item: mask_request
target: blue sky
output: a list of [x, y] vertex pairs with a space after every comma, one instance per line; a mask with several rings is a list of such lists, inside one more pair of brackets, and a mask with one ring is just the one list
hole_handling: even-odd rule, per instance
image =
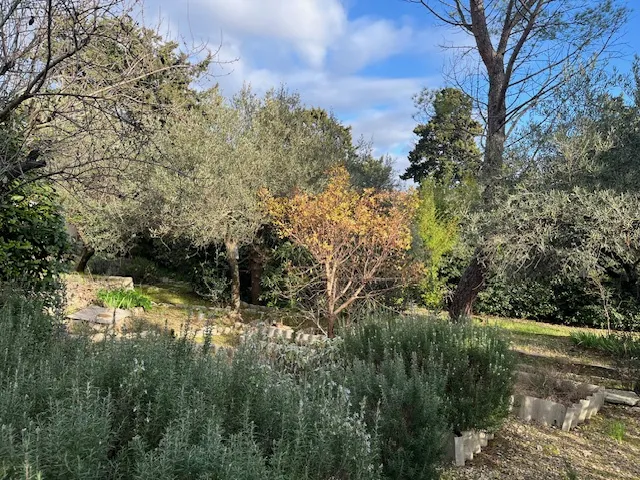
[[[443, 44], [465, 45], [469, 40], [463, 35], [434, 24], [424, 7], [401, 0], [145, 0], [145, 20], [155, 24], [161, 19], [163, 33], [192, 42], [207, 42], [211, 49], [221, 45], [219, 60], [238, 60], [213, 69], [225, 94], [233, 94], [246, 82], [259, 92], [284, 84], [300, 94], [304, 103], [333, 111], [343, 122], [352, 126], [355, 139], [361, 136], [373, 141], [376, 154], [390, 153], [396, 160], [396, 169], [400, 174], [407, 166], [406, 153], [412, 148], [414, 127], [412, 95], [424, 87], [436, 88], [445, 85], [443, 70], [450, 58]], [[621, 68], [629, 66], [633, 53], [640, 52], [640, 29], [634, 28], [640, 18], [635, 11], [623, 38], [625, 59], [617, 61]]]

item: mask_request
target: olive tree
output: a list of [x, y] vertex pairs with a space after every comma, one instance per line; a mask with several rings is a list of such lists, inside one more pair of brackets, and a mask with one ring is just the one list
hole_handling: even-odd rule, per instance
[[196, 107], [182, 110], [170, 118], [170, 127], [164, 139], [163, 150], [174, 169], [156, 169], [151, 181], [149, 206], [158, 206], [153, 215], [159, 220], [154, 235], [185, 236], [198, 248], [223, 243], [231, 272], [233, 305], [237, 310], [240, 306], [239, 247], [252, 244], [261, 227], [269, 221], [260, 204], [258, 193], [263, 187], [280, 195], [289, 195], [297, 188], [318, 189], [324, 181], [327, 168], [344, 161], [346, 144], [344, 132], [332, 117], [321, 111], [303, 108], [298, 97], [283, 90], [271, 91], [261, 98], [246, 88], [230, 100], [225, 99], [216, 88], [203, 93]]

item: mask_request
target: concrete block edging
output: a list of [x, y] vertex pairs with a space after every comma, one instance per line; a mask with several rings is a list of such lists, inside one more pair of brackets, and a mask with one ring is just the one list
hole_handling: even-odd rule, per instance
[[458, 467], [464, 467], [467, 460], [473, 460], [475, 454], [480, 453], [481, 449], [487, 446], [489, 441], [494, 438], [494, 434], [481, 431], [470, 431], [463, 431], [459, 437], [453, 434], [449, 435], [447, 453], [447, 458], [453, 462]]
[[560, 403], [520, 394], [511, 396], [512, 410], [516, 417], [526, 422], [533, 421], [548, 426], [554, 426], [560, 428], [564, 431], [568, 431], [596, 415], [605, 402], [605, 388], [594, 385], [586, 385], [592, 393], [585, 398], [580, 400], [568, 407]]

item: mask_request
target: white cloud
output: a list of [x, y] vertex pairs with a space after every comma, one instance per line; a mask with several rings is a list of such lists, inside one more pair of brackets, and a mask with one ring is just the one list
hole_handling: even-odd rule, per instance
[[336, 40], [333, 45], [333, 64], [340, 70], [355, 72], [368, 65], [387, 58], [395, 54], [400, 53], [411, 46], [415, 33], [412, 28], [406, 25], [398, 26], [389, 20], [383, 19], [378, 20], [366, 18], [361, 18], [351, 22], [348, 30], [343, 37]]
[[234, 32], [256, 37], [264, 37], [289, 41], [294, 47], [311, 66], [319, 67], [323, 64], [327, 50], [334, 38], [341, 36], [347, 24], [347, 13], [339, 0], [231, 0], [197, 0], [201, 4], [206, 6], [212, 19], [221, 26]]

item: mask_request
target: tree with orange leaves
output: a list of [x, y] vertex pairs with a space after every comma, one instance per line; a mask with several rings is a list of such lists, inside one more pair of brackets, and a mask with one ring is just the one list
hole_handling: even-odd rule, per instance
[[332, 338], [336, 320], [340, 314], [347, 311], [357, 302], [375, 296], [404, 284], [411, 270], [408, 255], [412, 240], [411, 225], [417, 206], [417, 199], [414, 192], [385, 191], [380, 193], [370, 189], [359, 192], [350, 185], [349, 174], [342, 166], [331, 171], [329, 183], [323, 192], [316, 195], [300, 192], [289, 198], [274, 198], [265, 193], [264, 199], [266, 207], [280, 236], [288, 239], [306, 251], [307, 265], [289, 265], [289, 273], [304, 279], [304, 285], [296, 291], [299, 296], [297, 304], [311, 304], [324, 314], [327, 324], [327, 334]]

